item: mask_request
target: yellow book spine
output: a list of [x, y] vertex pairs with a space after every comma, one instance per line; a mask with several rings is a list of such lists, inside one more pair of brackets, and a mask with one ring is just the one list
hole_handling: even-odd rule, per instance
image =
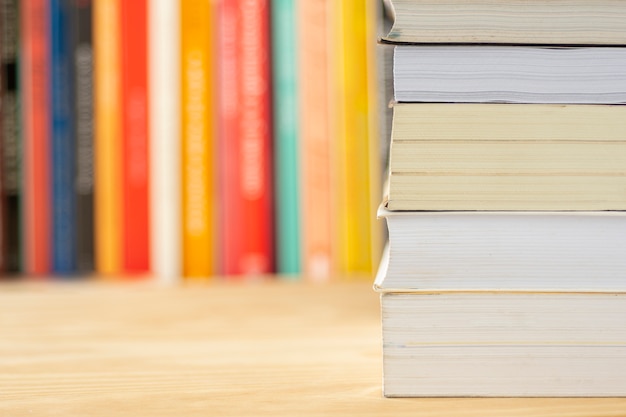
[[101, 274], [108, 275], [121, 273], [122, 180], [121, 155], [122, 155], [121, 130], [120, 51], [121, 47], [120, 30], [120, 0], [95, 0], [93, 4], [94, 44], [94, 88], [95, 100], [94, 104], [95, 122], [94, 154], [95, 184], [95, 245], [96, 271]]
[[335, 147], [334, 166], [335, 201], [337, 240], [336, 253], [338, 272], [342, 274], [372, 276], [379, 255], [381, 234], [379, 226], [375, 224], [377, 205], [380, 201], [380, 176], [377, 158], [378, 139], [376, 125], [375, 84], [376, 77], [374, 53], [376, 45], [374, 0], [345, 0], [338, 2], [331, 1], [333, 8], [332, 36], [330, 36], [332, 82], [333, 126]]
[[214, 12], [210, 2], [206, 0], [182, 0], [181, 5], [181, 90], [182, 170], [182, 227], [183, 273], [185, 277], [193, 279], [204, 279], [216, 273], [215, 260], [215, 234], [214, 211], [212, 202], [215, 191], [214, 157], [215, 129], [213, 121], [214, 105], [211, 92], [214, 78], [213, 48], [212, 44]]

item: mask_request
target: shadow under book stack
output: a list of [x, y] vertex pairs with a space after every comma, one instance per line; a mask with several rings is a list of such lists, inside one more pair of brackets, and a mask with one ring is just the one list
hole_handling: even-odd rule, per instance
[[456, 0], [446, 1], [392, 0], [396, 23], [383, 41], [395, 45], [394, 64], [395, 97], [387, 197], [378, 214], [386, 218], [390, 240], [374, 287], [381, 292], [383, 338], [384, 394], [391, 397], [418, 396], [626, 396], [626, 133], [626, 10], [626, 1], [516, 1]]

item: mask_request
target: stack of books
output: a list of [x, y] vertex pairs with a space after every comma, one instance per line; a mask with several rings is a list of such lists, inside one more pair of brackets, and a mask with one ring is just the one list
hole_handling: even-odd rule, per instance
[[626, 396], [626, 194], [626, 106], [626, 1], [603, 0], [591, 3], [578, 0], [526, 1], [450, 0], [446, 1], [392, 0], [395, 24], [383, 41], [394, 45], [394, 110], [387, 195], [378, 214], [387, 220], [390, 240], [374, 287], [381, 293], [383, 338], [384, 394], [389, 397], [420, 396]]

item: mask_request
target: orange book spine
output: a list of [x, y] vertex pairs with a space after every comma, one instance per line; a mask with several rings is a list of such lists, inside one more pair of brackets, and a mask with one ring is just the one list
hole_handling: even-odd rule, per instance
[[47, 0], [24, 0], [21, 5], [21, 36], [22, 58], [21, 67], [23, 154], [23, 178], [24, 200], [23, 208], [24, 230], [24, 273], [38, 275], [50, 273], [50, 213], [51, 201], [50, 192], [49, 135], [50, 131], [49, 114], [49, 84], [47, 74], [49, 66], [50, 47], [48, 38], [49, 16], [49, 9]]
[[122, 135], [123, 139], [122, 154], [122, 189], [123, 194], [122, 215], [122, 239], [123, 245], [122, 268], [124, 272], [135, 274], [148, 272], [150, 268], [150, 233], [148, 134], [148, 107], [147, 24], [147, 0], [133, 0], [121, 2], [121, 35], [122, 39], [121, 62], [121, 83]]
[[300, 116], [302, 179], [302, 236], [303, 270], [306, 277], [315, 280], [325, 280], [329, 278], [332, 268], [331, 224], [330, 151], [330, 138], [328, 105], [329, 95], [327, 47], [328, 29], [327, 0], [300, 1], [298, 15], [300, 46], [299, 78], [300, 94]]
[[121, 233], [122, 221], [122, 167], [121, 163], [122, 147], [121, 131], [120, 48], [120, 0], [94, 0], [94, 90], [95, 136], [94, 141], [95, 197], [95, 240], [96, 272], [107, 275], [120, 273], [122, 264], [121, 251], [122, 237]]
[[215, 261], [215, 229], [214, 214], [215, 175], [213, 107], [213, 52], [212, 31], [214, 27], [211, 2], [203, 0], [182, 0], [181, 5], [181, 90], [182, 168], [182, 221], [183, 275], [188, 278], [206, 278], [217, 272]]

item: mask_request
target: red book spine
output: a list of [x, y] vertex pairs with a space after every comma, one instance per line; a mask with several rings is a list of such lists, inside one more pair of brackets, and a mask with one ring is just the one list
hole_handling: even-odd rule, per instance
[[146, 272], [150, 269], [149, 248], [149, 197], [148, 132], [147, 107], [148, 103], [147, 32], [147, 1], [143, 0], [121, 1], [121, 13], [122, 55], [121, 65], [122, 81], [123, 184], [123, 268], [125, 272], [136, 273]]
[[50, 273], [50, 209], [51, 205], [50, 186], [49, 109], [50, 105], [48, 75], [50, 50], [49, 39], [49, 17], [48, 0], [24, 0], [21, 4], [21, 71], [23, 155], [23, 183], [24, 201], [23, 205], [24, 233], [23, 238], [24, 272], [28, 274], [40, 275]]
[[221, 235], [223, 251], [222, 262], [223, 272], [228, 275], [244, 275], [269, 273], [274, 271], [272, 196], [271, 127], [269, 5], [267, 0], [223, 0], [220, 5], [220, 28], [218, 62], [220, 66], [220, 133], [222, 213], [223, 217]]

